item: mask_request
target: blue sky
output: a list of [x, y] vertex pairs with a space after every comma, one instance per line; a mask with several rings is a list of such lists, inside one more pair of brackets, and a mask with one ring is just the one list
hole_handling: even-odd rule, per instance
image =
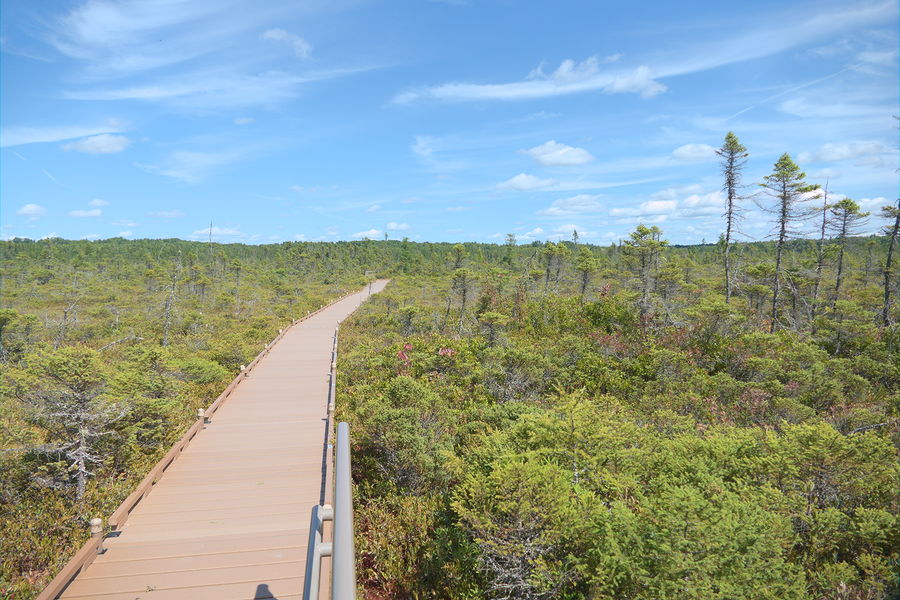
[[[392, 1], [96, 0], [71, 2], [6, 0], [2, 4], [2, 87], [0, 91], [0, 233], [1, 237], [148, 238], [207, 239], [211, 221], [214, 241], [261, 243], [291, 240], [337, 240], [384, 237], [437, 241], [500, 241], [510, 231], [523, 241], [569, 238], [576, 228], [583, 240], [605, 245], [624, 236], [640, 222], [659, 225], [673, 243], [715, 241], [721, 230], [721, 184], [714, 149], [731, 129], [751, 151], [744, 182], [759, 182], [782, 152], [790, 152], [812, 180], [875, 211], [897, 195], [898, 2], [682, 2]], [[749, 239], [763, 239], [770, 227], [750, 202], [743, 230]]]

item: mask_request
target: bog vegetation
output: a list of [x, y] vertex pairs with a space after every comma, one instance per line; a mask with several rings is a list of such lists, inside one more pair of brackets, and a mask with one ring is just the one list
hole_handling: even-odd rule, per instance
[[[872, 600], [896, 597], [900, 572], [900, 433], [900, 327], [898, 321], [897, 207], [867, 216], [854, 202], [811, 187], [789, 156], [780, 157], [756, 201], [772, 211], [772, 241], [735, 244], [746, 193], [739, 180], [747, 152], [734, 136], [721, 149], [728, 209], [720, 243], [676, 248], [658, 227], [639, 226], [621, 243], [603, 247], [571, 242], [492, 245], [374, 241], [243, 246], [162, 240], [79, 242], [54, 240], [4, 242], [0, 353], [4, 375], [0, 391], [0, 538], [2, 542], [0, 595], [31, 598], [86, 537], [88, 518], [109, 514], [193, 418], [284, 323], [366, 281], [366, 270], [394, 278], [387, 290], [373, 298], [341, 328], [337, 416], [352, 423], [359, 580], [368, 598], [816, 599]], [[864, 218], [885, 225], [881, 236], [858, 236]]]

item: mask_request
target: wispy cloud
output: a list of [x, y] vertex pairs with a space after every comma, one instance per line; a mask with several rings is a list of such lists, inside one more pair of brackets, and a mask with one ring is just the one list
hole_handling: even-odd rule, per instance
[[107, 154], [123, 152], [131, 143], [127, 136], [107, 134], [99, 134], [63, 145], [63, 149], [67, 151], [76, 151], [91, 154]]
[[103, 199], [97, 198], [91, 200], [88, 204], [89, 206], [94, 207], [104, 207], [109, 205], [110, 203], [107, 201]]
[[408, 91], [394, 96], [393, 103], [404, 104], [423, 99], [452, 101], [491, 100], [519, 100], [551, 97], [589, 91], [600, 91], [607, 94], [622, 93], [634, 93], [646, 98], [654, 96], [666, 90], [666, 86], [656, 81], [650, 68], [642, 65], [630, 70], [601, 70], [601, 60], [594, 56], [580, 62], [570, 59], [563, 61], [558, 68], [548, 74], [544, 72], [542, 65], [533, 70], [525, 80], [507, 83], [492, 84], [448, 83], [415, 91]]
[[124, 131], [124, 125], [116, 120], [109, 120], [104, 124], [83, 126], [79, 125], [69, 126], [21, 127], [14, 127], [4, 128], [0, 134], [0, 146], [7, 147], [36, 143], [58, 142], [76, 138], [80, 138]]
[[[296, 97], [304, 84], [358, 73], [372, 67], [328, 68], [297, 74], [287, 65], [272, 69], [272, 61], [278, 58], [262, 48], [273, 43], [288, 45], [300, 58], [310, 58], [311, 46], [302, 38], [279, 28], [265, 29], [266, 24], [290, 16], [322, 10], [322, 3], [261, 3], [248, 0], [222, 0], [218, 2], [197, 2], [190, 0], [91, 0], [48, 22], [46, 40], [62, 53], [80, 62], [81, 66], [69, 81], [80, 82], [63, 93], [63, 98], [81, 100], [137, 100], [163, 102], [182, 108], [207, 111], [254, 106], [271, 107]], [[248, 47], [248, 38], [256, 41], [256, 47]]]
[[380, 230], [374, 228], [367, 230], [358, 232], [353, 234], [352, 237], [360, 239], [363, 238], [368, 238], [372, 239], [377, 238], [381, 236], [383, 232]]
[[70, 217], [83, 218], [98, 217], [102, 215], [102, 210], [98, 208], [93, 209], [83, 209], [73, 210], [68, 213]]
[[521, 173], [493, 187], [497, 190], [530, 191], [576, 191], [623, 187], [658, 181], [659, 177], [646, 178], [618, 181], [600, 181], [585, 179], [564, 180], [544, 179], [525, 173]]
[[765, 12], [766, 20], [736, 32], [732, 31], [726, 36], [696, 44], [681, 51], [666, 50], [667, 57], [662, 54], [646, 58], [650, 64], [655, 64], [658, 77], [664, 78], [694, 73], [749, 60], [769, 56], [819, 40], [827, 40], [842, 31], [897, 21], [897, 4], [892, 1], [860, 5], [847, 5], [836, 10], [818, 12], [811, 15], [806, 8], [789, 9], [779, 13]]
[[[398, 105], [428, 99], [445, 101], [512, 100], [544, 98], [591, 91], [606, 93], [631, 93], [646, 97], [653, 97], [667, 90], [666, 85], [658, 80], [704, 71], [731, 64], [772, 55], [821, 39], [827, 39], [840, 31], [896, 21], [897, 7], [896, 2], [881, 2], [862, 6], [851, 6], [831, 11], [823, 11], [811, 16], [792, 10], [777, 14], [767, 13], [767, 20], [717, 39], [697, 43], [684, 50], [667, 48], [660, 53], [643, 55], [638, 65], [631, 68], [601, 68], [601, 64], [615, 61], [602, 61], [594, 56], [580, 62], [570, 59], [564, 61], [552, 73], [545, 73], [541, 65], [524, 80], [506, 83], [447, 83], [399, 93], [391, 100]], [[866, 57], [875, 62], [891, 61], [892, 57], [878, 53]]]
[[160, 164], [149, 164], [135, 163], [135, 166], [145, 171], [171, 178], [188, 183], [197, 183], [210, 175], [221, 166], [240, 160], [241, 155], [237, 153], [218, 153], [183, 151], [174, 151]]
[[172, 218], [177, 218], [184, 217], [185, 213], [179, 209], [174, 209], [170, 210], [153, 211], [147, 214], [150, 216], [169, 219]]
[[526, 191], [549, 188], [556, 185], [558, 182], [552, 179], [542, 179], [530, 174], [521, 173], [497, 185], [497, 189], [502, 190], [509, 190]]
[[583, 194], [570, 197], [556, 200], [548, 208], [537, 211], [537, 214], [547, 216], [566, 216], [598, 213], [604, 208], [598, 200], [600, 196]]
[[303, 59], [307, 59], [311, 57], [312, 51], [312, 46], [303, 38], [279, 28], [265, 30], [261, 36], [262, 39], [286, 45], [292, 48], [297, 57]]
[[230, 0], [215, 2], [193, 2], [188, 0], [92, 0], [78, 5], [48, 24], [47, 40], [59, 51], [68, 56], [88, 62], [90, 71], [96, 76], [121, 76], [186, 62], [221, 48], [229, 38], [256, 27], [268, 13], [257, 3], [252, 11], [249, 3]]
[[798, 160], [802, 162], [832, 162], [869, 157], [875, 157], [888, 154], [896, 154], [896, 151], [892, 151], [887, 145], [882, 142], [874, 140], [855, 141], [840, 143], [827, 143], [823, 145], [816, 151], [811, 153], [807, 152], [798, 154]]

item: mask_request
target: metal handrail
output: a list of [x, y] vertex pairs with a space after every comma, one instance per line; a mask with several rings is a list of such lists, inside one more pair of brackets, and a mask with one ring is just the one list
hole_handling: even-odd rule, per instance
[[[352, 486], [350, 471], [349, 425], [345, 422], [338, 423], [335, 453], [334, 488], [334, 506], [317, 504], [312, 509], [303, 596], [304, 600], [319, 600], [321, 561], [322, 557], [332, 557], [331, 586], [332, 600], [356, 600], [356, 588], [352, 498]], [[324, 542], [322, 534], [323, 525], [326, 520], [333, 520], [331, 543]]]
[[349, 424], [342, 421], [338, 426], [335, 459], [335, 478], [333, 542], [332, 573], [332, 600], [355, 600], [356, 590], [354, 537], [350, 451], [349, 438]]
[[318, 599], [321, 564], [321, 558], [332, 556], [332, 544], [323, 542], [323, 529], [324, 521], [333, 520], [334, 512], [330, 505], [316, 505], [312, 508], [305, 577], [303, 599]]

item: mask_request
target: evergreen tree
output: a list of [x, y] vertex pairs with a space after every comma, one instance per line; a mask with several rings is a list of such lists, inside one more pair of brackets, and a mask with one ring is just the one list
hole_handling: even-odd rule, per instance
[[721, 169], [724, 178], [723, 189], [726, 194], [726, 210], [724, 214], [726, 229], [724, 235], [724, 253], [725, 287], [726, 303], [730, 302], [732, 291], [732, 267], [730, 258], [731, 242], [741, 215], [741, 210], [739, 203], [742, 198], [739, 193], [743, 171], [749, 155], [746, 148], [741, 144], [737, 136], [732, 132], [728, 132], [721, 148], [717, 149], [716, 153], [722, 158]]
[[844, 259], [847, 238], [858, 233], [865, 219], [870, 214], [861, 212], [858, 204], [849, 198], [845, 198], [831, 207], [830, 211], [833, 219], [830, 226], [836, 237], [839, 250], [838, 255], [835, 287], [831, 303], [833, 309], [839, 297], [843, 277]]
[[894, 250], [900, 230], [900, 199], [898, 199], [896, 207], [888, 205], [883, 207], [880, 215], [884, 218], [894, 222], [884, 227], [884, 232], [888, 237], [888, 245], [883, 274], [883, 291], [882, 324], [886, 327], [890, 325], [891, 291], [891, 278], [893, 274], [893, 260]]
[[759, 184], [774, 201], [773, 205], [761, 207], [767, 212], [776, 216], [776, 246], [775, 251], [776, 255], [771, 310], [770, 332], [774, 332], [778, 322], [778, 306], [780, 298], [783, 270], [783, 254], [786, 241], [796, 235], [798, 223], [809, 215], [803, 204], [809, 199], [804, 195], [813, 189], [805, 183], [805, 175], [791, 158], [788, 153], [784, 153], [775, 164], [772, 173], [764, 177], [764, 182]]

